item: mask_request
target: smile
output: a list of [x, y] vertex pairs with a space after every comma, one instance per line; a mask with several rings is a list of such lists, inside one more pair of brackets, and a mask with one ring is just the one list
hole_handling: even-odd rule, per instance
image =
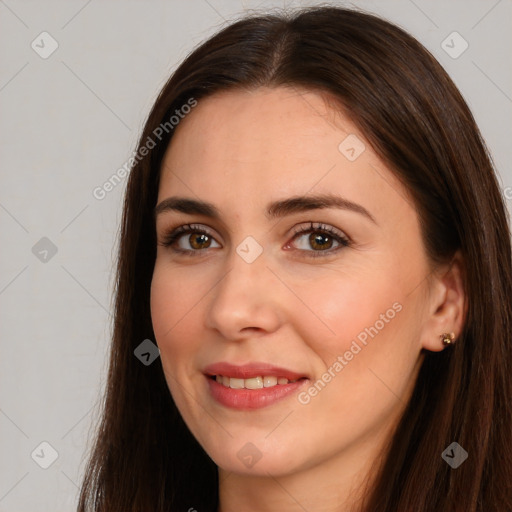
[[273, 387], [279, 385], [284, 385], [295, 382], [301, 379], [290, 380], [284, 377], [268, 376], [258, 376], [251, 378], [244, 379], [242, 378], [230, 377], [222, 375], [217, 375], [210, 378], [215, 378], [216, 382], [226, 387], [233, 389], [259, 389]]
[[[216, 403], [230, 409], [243, 410], [254, 410], [270, 406], [296, 394], [305, 386], [310, 382], [308, 378], [301, 378], [292, 382], [285, 378], [281, 379], [272, 375], [268, 378], [259, 376], [246, 379], [234, 378], [218, 375], [216, 376], [208, 376], [204, 379], [208, 385], [207, 390]], [[230, 384], [225, 386], [224, 382]], [[265, 379], [268, 386], [265, 386]]]

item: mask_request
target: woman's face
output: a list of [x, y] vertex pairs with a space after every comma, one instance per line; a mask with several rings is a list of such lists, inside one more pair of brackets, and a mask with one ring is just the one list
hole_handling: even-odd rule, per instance
[[[341, 460], [359, 466], [386, 441], [408, 399], [421, 362], [420, 348], [431, 342], [425, 334], [427, 284], [430, 271], [421, 239], [417, 213], [405, 190], [374, 153], [365, 138], [348, 118], [333, 113], [316, 93], [280, 88], [222, 93], [202, 100], [178, 125], [162, 166], [156, 225], [158, 245], [151, 291], [152, 322], [169, 390], [188, 427], [215, 463], [225, 471], [258, 475], [288, 475], [318, 466], [329, 467]], [[170, 246], [161, 245], [173, 230], [192, 223], [191, 231], [177, 234]], [[209, 203], [217, 214], [194, 207], [195, 202]], [[170, 198], [188, 199], [189, 203], [162, 203]], [[326, 205], [316, 196], [326, 196], [338, 202]], [[212, 367], [219, 362], [246, 368]], [[218, 384], [208, 375], [221, 373]], [[295, 383], [281, 384], [286, 376]]]

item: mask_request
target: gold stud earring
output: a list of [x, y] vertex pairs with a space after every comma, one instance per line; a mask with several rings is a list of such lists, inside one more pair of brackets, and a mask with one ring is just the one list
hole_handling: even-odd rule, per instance
[[442, 340], [444, 345], [449, 345], [454, 344], [455, 340], [455, 333], [451, 332], [452, 333], [444, 333], [440, 336]]

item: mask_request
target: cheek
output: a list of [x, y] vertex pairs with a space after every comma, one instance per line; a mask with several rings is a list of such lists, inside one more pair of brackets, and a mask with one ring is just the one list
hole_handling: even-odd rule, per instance
[[355, 272], [341, 276], [337, 273], [325, 277], [312, 288], [310, 282], [297, 292], [310, 307], [311, 314], [303, 314], [302, 324], [306, 330], [304, 338], [316, 344], [313, 348], [316, 353], [323, 354], [323, 363], [332, 363], [333, 359], [350, 349], [352, 342], [356, 339], [362, 347], [370, 340], [378, 337], [385, 338], [380, 334], [390, 330], [389, 325], [397, 322], [398, 311], [401, 307], [401, 295], [388, 273], [364, 274]]
[[299, 399], [302, 404], [310, 400], [317, 402], [310, 410], [328, 410], [333, 424], [345, 423], [364, 430], [365, 425], [376, 424], [397, 405], [396, 394], [405, 393], [412, 380], [418, 352], [413, 344], [418, 335], [415, 331], [415, 306], [413, 297], [407, 297], [398, 281], [399, 272], [395, 275], [389, 266], [387, 272], [361, 273], [351, 273], [324, 281], [306, 296], [306, 288], [301, 292], [314, 307], [315, 316], [309, 314], [302, 322], [304, 330], [301, 335], [317, 359], [317, 380]]
[[182, 328], [197, 311], [198, 304], [208, 291], [208, 287], [204, 280], [196, 272], [193, 279], [185, 272], [181, 272], [176, 269], [157, 259], [151, 284], [150, 299], [151, 316], [155, 335], [158, 341], [164, 342], [174, 338], [174, 333]]
[[322, 325], [315, 317], [303, 338], [308, 340], [311, 349], [320, 357], [322, 364], [317, 380], [301, 397], [301, 403], [316, 402], [310, 412], [324, 410], [334, 425], [344, 424], [363, 430], [382, 421], [400, 402], [396, 396], [404, 396], [413, 381], [419, 351], [415, 345], [417, 337], [416, 320], [417, 309], [416, 298], [404, 292], [408, 287], [398, 281], [400, 272], [397, 267], [395, 275], [389, 266], [388, 272], [376, 272], [371, 275], [355, 274], [324, 282], [321, 291], [317, 290], [307, 298], [315, 307], [315, 313], [333, 331], [324, 336], [314, 336], [314, 326]]
[[179, 273], [161, 264], [156, 264], [153, 276], [150, 293], [150, 304], [152, 324], [156, 343], [159, 349], [162, 366], [169, 389], [177, 406], [181, 410], [186, 409], [186, 397], [183, 392], [183, 387], [188, 385], [189, 378], [193, 371], [192, 366], [201, 336], [194, 318], [194, 306], [201, 298], [196, 296], [201, 292], [197, 287], [190, 286]]
[[168, 268], [164, 265], [156, 264], [153, 276], [150, 293], [150, 301], [151, 317], [156, 344], [159, 348], [163, 366], [170, 388], [173, 380], [169, 376], [181, 380], [189, 371], [188, 365], [190, 361], [189, 355], [198, 349], [195, 345], [201, 338], [194, 315], [198, 310], [193, 308], [205, 294], [196, 280], [195, 286], [191, 286], [189, 281], [184, 279], [183, 275]]

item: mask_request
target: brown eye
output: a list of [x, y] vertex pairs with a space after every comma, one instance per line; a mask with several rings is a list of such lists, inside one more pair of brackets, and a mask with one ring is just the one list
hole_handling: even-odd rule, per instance
[[333, 243], [333, 238], [327, 235], [323, 234], [319, 234], [311, 233], [309, 237], [309, 242], [312, 248], [316, 248], [322, 250], [331, 248]]
[[[192, 254], [200, 252], [211, 247], [214, 240], [210, 233], [200, 226], [186, 225], [179, 227], [173, 231], [165, 235], [160, 245], [171, 248], [176, 252], [186, 254]], [[188, 234], [188, 238], [184, 236]]]
[[204, 234], [193, 234], [189, 236], [189, 243], [193, 248], [198, 250], [202, 249], [207, 248], [209, 247], [211, 243], [211, 239], [208, 235]]
[[[306, 241], [301, 243], [294, 242], [295, 246], [308, 257], [320, 257], [330, 255], [345, 247], [349, 247], [351, 244], [350, 240], [335, 228], [321, 224], [315, 224], [311, 222], [308, 228], [299, 228], [294, 234], [293, 241], [303, 239]], [[337, 246], [332, 247], [336, 242]], [[306, 240], [305, 235], [309, 235]]]

